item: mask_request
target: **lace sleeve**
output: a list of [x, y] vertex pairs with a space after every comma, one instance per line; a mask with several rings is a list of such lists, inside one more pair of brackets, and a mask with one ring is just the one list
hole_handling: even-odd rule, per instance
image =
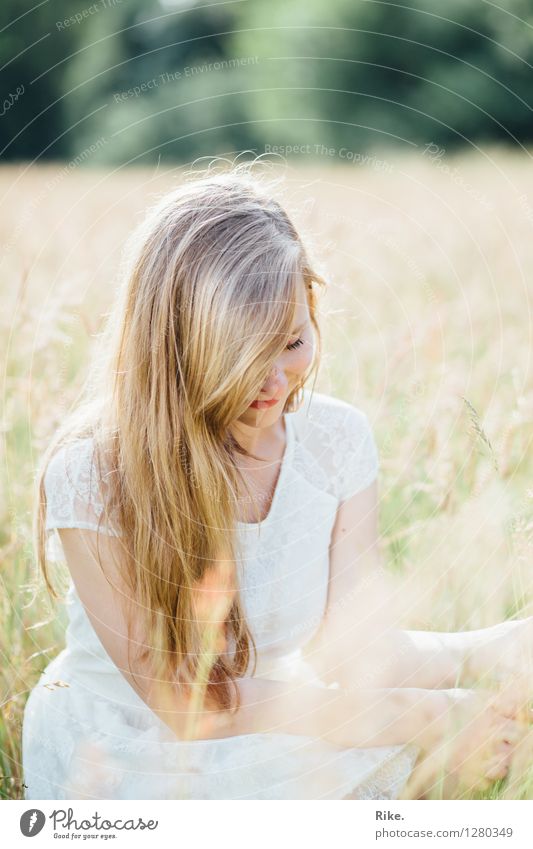
[[304, 391], [305, 402], [302, 407], [296, 414], [298, 427], [308, 455], [313, 455], [313, 460], [323, 477], [325, 487], [341, 502], [369, 486], [378, 475], [379, 467], [379, 457], [377, 447], [368, 417], [364, 411], [341, 399], [322, 393]]
[[369, 486], [378, 475], [379, 467], [379, 455], [372, 429], [367, 415], [361, 410], [348, 404], [345, 415], [341, 420], [337, 433], [334, 450], [334, 458], [335, 473], [333, 479], [335, 492], [340, 502], [344, 501]]
[[86, 438], [64, 445], [53, 455], [46, 469], [44, 481], [46, 497], [46, 521], [45, 528], [48, 532], [58, 528], [81, 528], [100, 531], [111, 536], [121, 535], [115, 525], [104, 516], [99, 527], [99, 519], [104, 509], [103, 500], [106, 489], [105, 481], [97, 481], [97, 468], [93, 455], [93, 443], [91, 438]]

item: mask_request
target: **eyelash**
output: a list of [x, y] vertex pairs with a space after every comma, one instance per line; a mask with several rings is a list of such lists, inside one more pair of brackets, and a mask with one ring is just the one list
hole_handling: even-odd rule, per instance
[[289, 344], [291, 345], [287, 345], [287, 348], [291, 350], [296, 348], [303, 344], [304, 340], [300, 338], [295, 341], [296, 342]]

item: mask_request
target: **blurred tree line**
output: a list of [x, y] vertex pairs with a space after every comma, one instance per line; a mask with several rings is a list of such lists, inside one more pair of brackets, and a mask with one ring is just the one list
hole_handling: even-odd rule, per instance
[[249, 148], [261, 153], [267, 146], [308, 146], [307, 153], [315, 154], [315, 145], [359, 151], [393, 146], [410, 148], [431, 143], [450, 149], [461, 145], [498, 141], [525, 144], [532, 139], [533, 0], [507, 0], [504, 9], [483, 0], [404, 0], [289, 0], [241, 0], [204, 4], [187, 0], [1, 0], [0, 19], [2, 89], [0, 150], [4, 159], [70, 159], [91, 148], [91, 160], [100, 163], [135, 163], [171, 158], [183, 160]]

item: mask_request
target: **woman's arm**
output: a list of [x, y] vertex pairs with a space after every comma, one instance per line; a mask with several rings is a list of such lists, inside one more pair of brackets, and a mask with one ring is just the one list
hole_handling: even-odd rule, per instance
[[354, 691], [324, 688], [308, 684], [297, 684], [266, 679], [249, 678], [238, 680], [242, 708], [232, 717], [228, 718], [220, 736], [253, 733], [284, 733], [322, 738], [338, 746], [359, 748], [414, 743], [428, 750], [444, 735], [451, 705], [450, 694], [444, 691], [404, 688], [362, 689]]
[[[383, 689], [353, 685], [351, 690], [335, 690], [308, 684], [291, 683], [254, 678], [236, 679], [243, 703], [236, 714], [211, 710], [205, 705], [194, 716], [192, 739], [213, 739], [248, 733], [284, 733], [319, 737], [341, 746], [358, 747], [414, 742], [423, 748], [431, 746], [444, 733], [446, 693], [413, 688]], [[157, 682], [148, 660], [142, 664], [132, 659], [132, 669], [128, 663], [129, 638], [133, 638], [138, 644], [150, 645], [147, 635], [143, 634], [138, 621], [132, 623], [129, 637], [125, 600], [127, 591], [117, 567], [122, 553], [120, 539], [101, 535], [100, 549], [105, 575], [97, 563], [95, 532], [76, 528], [60, 530], [67, 563], [79, 595], [99, 639], [118, 669], [146, 704], [173, 733], [177, 739], [186, 739], [191, 729], [191, 702], [184, 688], [171, 682]]]
[[316, 635], [305, 648], [306, 657], [327, 682], [338, 682], [341, 686], [352, 687], [359, 681], [359, 686], [377, 687], [452, 688], [458, 687], [469, 643], [463, 634], [403, 630], [394, 626], [408, 589], [402, 586], [383, 568], [378, 535], [378, 500], [377, 481], [339, 505], [330, 545], [330, 574], [326, 614]]
[[[213, 739], [248, 733], [284, 733], [320, 737], [342, 747], [361, 747], [413, 743], [428, 750], [439, 743], [445, 733], [453, 705], [450, 695], [453, 691], [421, 690], [408, 688], [375, 690], [355, 687], [352, 691], [333, 690], [323, 687], [249, 678], [237, 680], [243, 704], [236, 714], [211, 710], [205, 706], [194, 714], [193, 735], [187, 736], [191, 727], [191, 703], [183, 688], [167, 682], [163, 689], [158, 686], [148, 662], [143, 665], [136, 663], [131, 671], [127, 662], [128, 633], [124, 602], [126, 591], [116, 566], [120, 559], [120, 540], [110, 537], [101, 538], [101, 552], [108, 581], [96, 561], [95, 552], [96, 535], [92, 530], [66, 529], [60, 532], [68, 564], [81, 600], [90, 618], [96, 633], [110, 657], [141, 698], [170, 730], [176, 739]], [[134, 639], [140, 643], [149, 644], [138, 623], [133, 623]], [[461, 695], [468, 697], [468, 691], [456, 691]]]
[[[414, 690], [362, 691], [345, 692], [307, 684], [291, 683], [253, 678], [237, 679], [242, 701], [241, 709], [234, 714], [212, 710], [206, 705], [194, 715], [194, 738], [211, 739], [249, 733], [284, 733], [320, 737], [345, 746], [376, 745], [430, 738], [432, 726], [442, 704], [442, 694]], [[78, 593], [99, 639], [118, 669], [147, 705], [179, 739], [184, 739], [186, 730], [191, 727], [190, 701], [183, 688], [170, 682], [158, 687], [148, 661], [141, 663], [132, 659], [132, 669], [128, 663], [127, 591], [117, 567], [122, 553], [120, 539], [104, 535], [100, 536], [100, 550], [105, 576], [97, 563], [95, 531], [76, 529], [61, 529], [60, 534], [67, 562]], [[132, 622], [132, 635], [138, 643], [149, 645], [149, 639], [142, 632], [138, 622]]]

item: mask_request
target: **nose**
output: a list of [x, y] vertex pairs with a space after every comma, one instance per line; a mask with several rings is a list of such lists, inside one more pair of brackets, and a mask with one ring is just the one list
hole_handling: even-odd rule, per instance
[[278, 366], [274, 366], [269, 375], [267, 381], [263, 386], [262, 391], [263, 395], [267, 398], [277, 398], [281, 397], [286, 393], [288, 386], [288, 380], [283, 370]]

